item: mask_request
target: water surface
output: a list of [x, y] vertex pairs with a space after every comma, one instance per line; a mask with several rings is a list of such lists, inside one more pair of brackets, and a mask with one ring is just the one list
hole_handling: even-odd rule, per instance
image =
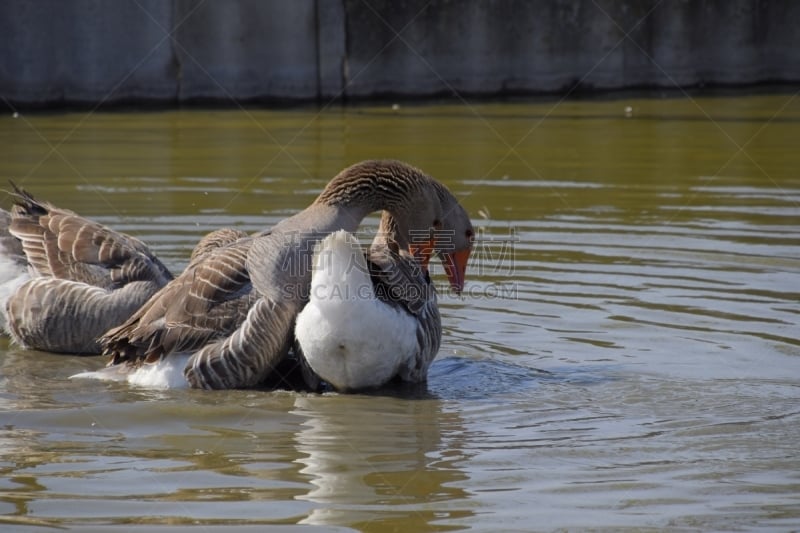
[[[104, 364], [99, 358], [66, 357], [23, 350], [0, 342], [0, 524], [10, 530], [93, 530], [176, 531], [199, 523], [209, 530], [270, 525], [276, 530], [407, 531], [601, 529], [786, 530], [800, 527], [800, 250], [800, 100], [789, 94], [716, 98], [382, 106], [320, 109], [48, 114], [0, 117], [0, 179], [13, 179], [37, 195], [146, 240], [175, 272], [184, 267], [193, 244], [207, 231], [227, 224], [255, 232], [306, 206], [338, 170], [360, 159], [385, 156], [409, 161], [446, 183], [458, 195], [480, 229], [464, 298], [441, 295], [445, 339], [426, 386], [347, 396], [255, 391], [145, 391], [125, 385], [71, 381], [66, 376]], [[365, 221], [366, 235], [377, 219]]]

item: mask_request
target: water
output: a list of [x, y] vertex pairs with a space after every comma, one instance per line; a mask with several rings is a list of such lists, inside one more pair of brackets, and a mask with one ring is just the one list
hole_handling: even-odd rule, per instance
[[800, 528], [800, 179], [800, 99], [787, 93], [715, 98], [381, 106], [321, 109], [38, 115], [0, 118], [0, 179], [13, 178], [37, 195], [145, 239], [176, 272], [185, 266], [190, 249], [202, 233], [223, 225], [259, 230], [308, 204], [331, 176], [348, 164], [369, 157], [403, 158], [442, 180], [460, 197], [480, 229], [464, 299], [443, 296], [444, 340], [426, 387], [398, 388], [354, 396], [245, 391], [145, 391], [125, 385], [69, 381], [67, 375], [102, 366], [102, 360], [41, 354], [0, 343], [0, 529], [34, 531], [62, 527], [80, 530], [178, 531], [198, 523], [209, 530], [270, 525], [276, 530], [442, 531], [464, 529], [516, 531], [574, 529], [790, 530]]

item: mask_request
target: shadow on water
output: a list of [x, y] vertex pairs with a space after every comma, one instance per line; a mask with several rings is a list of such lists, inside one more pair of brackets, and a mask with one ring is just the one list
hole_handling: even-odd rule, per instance
[[[543, 385], [552, 384], [578, 385], [583, 386], [605, 383], [617, 379], [614, 374], [615, 366], [583, 365], [579, 367], [563, 366], [545, 370], [496, 359], [475, 359], [451, 356], [436, 359], [431, 366], [427, 382], [413, 383], [394, 381], [378, 388], [359, 391], [355, 396], [380, 397], [407, 400], [439, 400], [443, 401], [474, 400], [490, 400], [500, 397], [528, 395]], [[283, 379], [281, 384], [293, 383], [287, 387], [276, 387], [301, 392], [300, 377], [294, 376], [290, 379]]]
[[427, 393], [432, 397], [444, 400], [476, 400], [491, 399], [497, 397], [524, 396], [545, 384], [565, 384], [592, 385], [615, 380], [608, 366], [557, 367], [545, 370], [496, 359], [471, 359], [459, 357], [445, 357], [435, 361], [431, 367], [427, 385]]
[[[474, 358], [447, 356], [436, 359], [431, 366], [427, 382], [417, 383], [392, 382], [380, 388], [361, 391], [355, 396], [381, 397], [408, 400], [491, 400], [499, 397], [526, 396], [544, 385], [553, 384], [590, 385], [614, 381], [617, 365], [591, 365], [555, 366], [546, 370], [504, 360], [500, 357]], [[150, 390], [115, 382], [92, 382], [90, 387], [80, 380], [68, 379], [75, 373], [102, 368], [106, 362], [103, 357], [66, 357], [61, 355], [11, 348], [0, 358], [1, 382], [5, 384], [7, 409], [28, 406], [62, 405], [66, 398], [68, 404], [91, 404], [103, 398], [125, 397], [126, 401], [159, 400], [183, 396], [181, 391]], [[268, 395], [272, 392], [291, 391], [306, 395], [299, 365], [291, 359], [281, 366], [276, 378], [249, 392], [256, 395]], [[191, 393], [192, 401], [217, 403], [217, 399]]]

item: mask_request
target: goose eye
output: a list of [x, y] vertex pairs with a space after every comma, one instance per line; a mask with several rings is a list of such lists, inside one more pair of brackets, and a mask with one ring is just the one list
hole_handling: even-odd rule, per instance
[[439, 219], [435, 219], [432, 225], [434, 229], [439, 230], [442, 228], [442, 224], [440, 220]]
[[471, 243], [474, 241], [474, 234], [473, 230], [469, 229], [465, 232], [465, 235], [468, 241]]

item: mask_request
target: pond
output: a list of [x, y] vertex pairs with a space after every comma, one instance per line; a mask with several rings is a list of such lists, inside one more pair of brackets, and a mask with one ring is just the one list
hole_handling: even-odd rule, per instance
[[[727, 96], [479, 103], [461, 102], [275, 110], [249, 109], [4, 115], [0, 120], [0, 180], [12, 179], [35, 195], [143, 239], [175, 273], [186, 266], [191, 248], [202, 234], [223, 225], [258, 231], [305, 207], [340, 168], [369, 157], [407, 160], [447, 184], [470, 213], [479, 232], [463, 297], [441, 294], [444, 339], [426, 386], [350, 395], [255, 391], [153, 391], [122, 384], [70, 380], [67, 376], [104, 365], [102, 358], [60, 356], [21, 349], [0, 338], [0, 528], [29, 531], [71, 528], [76, 530], [177, 531], [196, 525], [219, 532], [236, 525], [252, 530], [399, 531], [603, 529], [784, 530], [800, 527], [800, 98], [794, 92]], [[365, 235], [378, 223], [374, 215], [365, 221]], [[446, 284], [441, 267], [432, 271], [437, 283]]]

